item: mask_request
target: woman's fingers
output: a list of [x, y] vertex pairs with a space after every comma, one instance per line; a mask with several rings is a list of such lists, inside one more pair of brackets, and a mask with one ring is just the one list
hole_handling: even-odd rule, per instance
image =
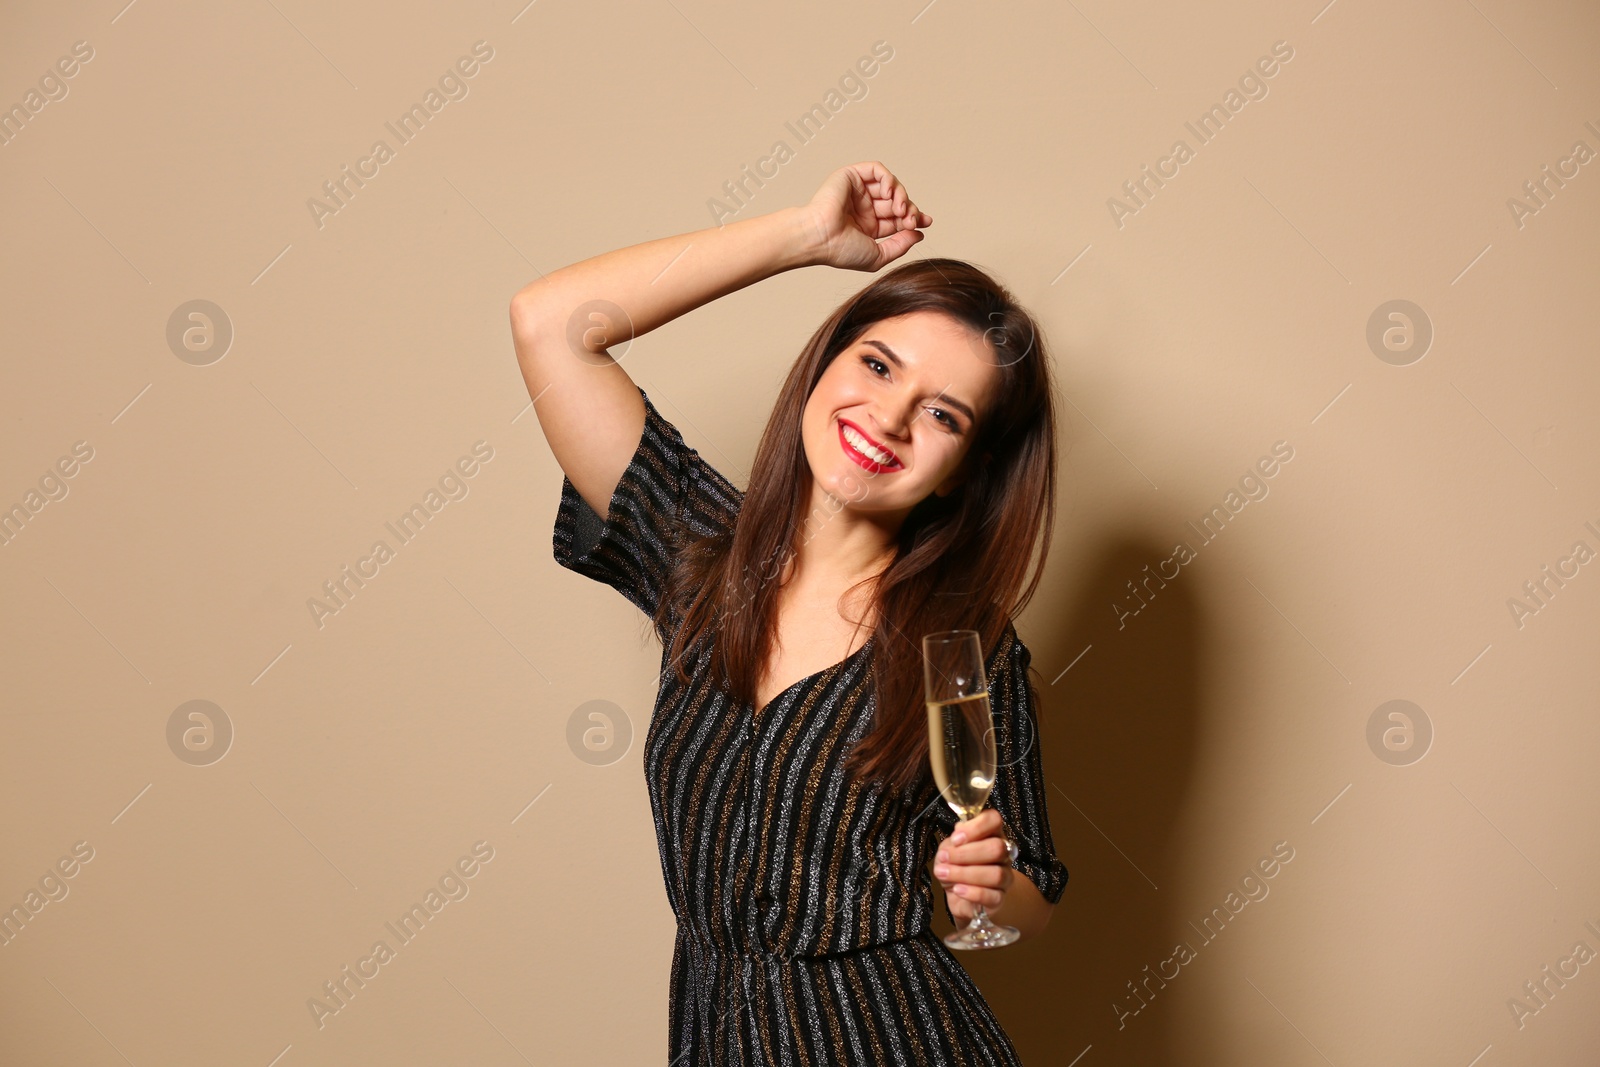
[[986, 809], [973, 819], [957, 822], [950, 837], [941, 843], [936, 858], [935, 874], [950, 893], [966, 901], [992, 908], [999, 906], [1015, 875], [1011, 865], [1003, 834], [1003, 820], [996, 809]]
[[980, 840], [958, 845], [953, 845], [947, 841], [939, 849], [937, 863], [955, 866], [973, 864], [999, 864], [1004, 860], [1009, 868], [1008, 853], [1004, 840], [999, 837], [986, 837]]
[[871, 161], [857, 165], [864, 173], [876, 194], [886, 200], [893, 200], [900, 187], [898, 179], [878, 161]]
[[855, 164], [853, 169], [862, 177], [867, 191], [871, 197], [874, 214], [880, 220], [901, 220], [905, 226], [924, 226], [932, 223], [931, 217], [923, 213], [909, 197], [903, 184], [878, 161]]
[[866, 161], [841, 168], [832, 174], [809, 204], [817, 219], [817, 228], [822, 234], [823, 262], [851, 269], [876, 270], [897, 259], [926, 236], [919, 230], [933, 221], [909, 197], [900, 181], [879, 161]]
[[918, 230], [901, 230], [878, 242], [877, 247], [879, 251], [880, 267], [899, 258], [912, 246], [922, 240], [925, 236]]
[[1009, 887], [1016, 874], [1011, 868], [993, 864], [952, 865], [941, 865], [937, 870], [944, 870], [945, 874], [939, 875], [941, 882], [952, 887], [958, 884], [964, 884], [975, 887], [1004, 889]]
[[960, 883], [951, 890], [961, 899], [975, 905], [980, 904], [989, 909], [998, 909], [1004, 900], [1004, 891], [999, 889], [988, 889]]
[[959, 845], [964, 841], [973, 841], [991, 836], [997, 837], [1003, 833], [1003, 821], [997, 809], [987, 807], [971, 820], [960, 821], [955, 824], [949, 839], [950, 843]]
[[940, 844], [936, 857], [935, 874], [950, 893], [962, 900], [992, 908], [999, 906], [1014, 877], [1003, 835], [1003, 820], [996, 809], [986, 809], [973, 819], [957, 822], [950, 837]]
[[1010, 868], [990, 865], [949, 867], [947, 876], [941, 876], [941, 882], [950, 894], [973, 905], [981, 904], [987, 908], [999, 908], [1014, 879], [1014, 873]]

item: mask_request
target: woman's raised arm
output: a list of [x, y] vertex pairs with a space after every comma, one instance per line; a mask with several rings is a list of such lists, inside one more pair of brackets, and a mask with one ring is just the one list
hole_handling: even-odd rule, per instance
[[516, 355], [542, 428], [559, 465], [591, 508], [605, 518], [613, 494], [643, 434], [645, 412], [637, 386], [605, 349], [647, 332], [718, 297], [787, 270], [819, 263], [872, 271], [899, 257], [922, 237], [918, 228], [933, 221], [911, 202], [896, 179], [878, 163], [860, 163], [834, 171], [807, 205], [612, 251], [563, 268], [525, 286], [511, 300], [510, 317]]
[[714, 299], [775, 274], [812, 262], [799, 208], [790, 208], [715, 228], [650, 241], [597, 256], [556, 271], [524, 287], [512, 298], [510, 314], [516, 355], [546, 439], [572, 485], [598, 515], [605, 517], [614, 491], [638, 445], [644, 426], [644, 403], [634, 382], [605, 349], [643, 334]]

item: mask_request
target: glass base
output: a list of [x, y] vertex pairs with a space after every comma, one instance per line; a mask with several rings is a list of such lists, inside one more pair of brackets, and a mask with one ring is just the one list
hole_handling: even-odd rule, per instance
[[1020, 937], [1020, 933], [1016, 928], [987, 922], [981, 925], [975, 920], [966, 927], [945, 936], [943, 940], [948, 947], [959, 950], [996, 948], [1011, 944]]

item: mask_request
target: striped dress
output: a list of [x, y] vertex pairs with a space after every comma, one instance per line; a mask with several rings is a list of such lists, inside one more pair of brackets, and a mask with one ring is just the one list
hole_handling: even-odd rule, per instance
[[[1019, 1065], [1018, 1055], [978, 988], [930, 926], [935, 889], [927, 864], [957, 819], [931, 782], [896, 796], [850, 783], [838, 764], [870, 725], [876, 700], [869, 673], [873, 638], [841, 662], [798, 681], [760, 710], [734, 701], [708, 676], [709, 634], [688, 649], [691, 682], [682, 684], [663, 653], [660, 686], [644, 741], [643, 760], [666, 892], [678, 924], [670, 980], [668, 1053], [671, 1067], [753, 1065]], [[649, 615], [656, 609], [678, 537], [732, 530], [744, 495], [691, 449], [640, 388], [647, 414], [641, 439], [602, 520], [564, 478], [552, 545], [559, 565], [611, 586]], [[1054, 853], [1029, 688], [1029, 653], [1010, 623], [986, 661], [1001, 765], [990, 799], [1020, 849], [1016, 876], [1031, 879], [1052, 904], [1062, 896], [1069, 872]], [[672, 633], [657, 630], [665, 648]]]

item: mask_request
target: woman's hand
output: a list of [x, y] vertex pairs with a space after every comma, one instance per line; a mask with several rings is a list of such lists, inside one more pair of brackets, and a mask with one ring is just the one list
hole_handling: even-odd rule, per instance
[[875, 271], [898, 258], [924, 237], [919, 228], [932, 225], [932, 217], [919, 211], [896, 177], [876, 161], [853, 164], [832, 172], [802, 211], [819, 263], [847, 269]]
[[950, 912], [959, 925], [963, 926], [971, 919], [979, 904], [992, 911], [1002, 904], [1015, 876], [1008, 854], [1002, 818], [997, 810], [988, 807], [972, 820], [957, 822], [949, 838], [940, 845], [935, 866], [935, 875], [945, 889]]

